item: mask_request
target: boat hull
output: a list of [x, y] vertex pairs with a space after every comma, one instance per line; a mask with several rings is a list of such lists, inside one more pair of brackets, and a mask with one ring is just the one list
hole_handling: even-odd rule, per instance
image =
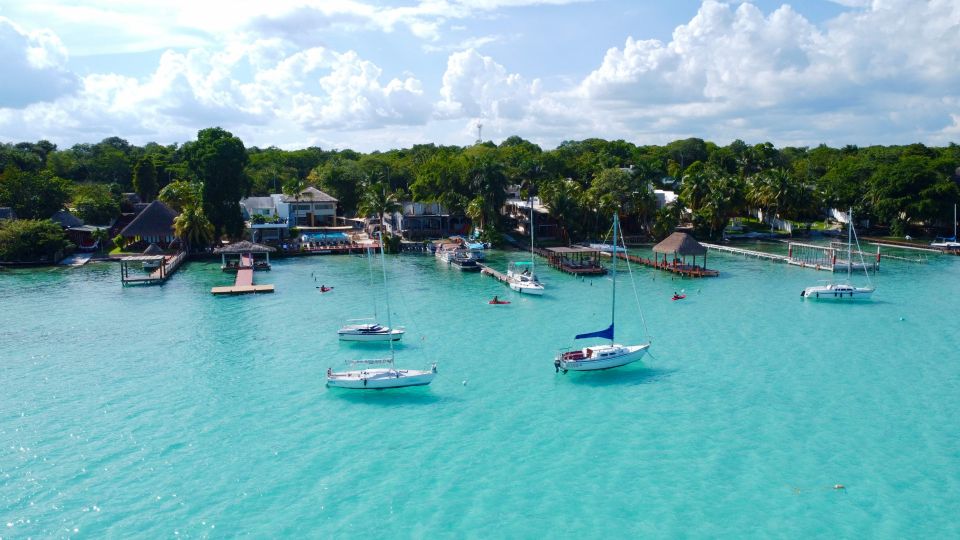
[[640, 360], [650, 347], [649, 343], [645, 344], [628, 346], [614, 346], [623, 349], [622, 354], [618, 354], [607, 356], [597, 356], [586, 358], [579, 358], [575, 359], [567, 358], [565, 354], [559, 355], [555, 361], [555, 364], [558, 369], [564, 371], [596, 371], [617, 368]]
[[542, 286], [538, 286], [525, 284], [521, 284], [510, 282], [509, 287], [513, 290], [522, 294], [535, 295], [544, 295], [544, 289]]
[[870, 299], [874, 290], [869, 288], [847, 287], [825, 286], [807, 287], [803, 292], [802, 290], [801, 297], [813, 300], [845, 300], [847, 301], [859, 299], [865, 300]]
[[436, 376], [436, 370], [408, 370], [383, 368], [379, 369], [360, 370], [332, 373], [327, 376], [327, 386], [330, 387], [359, 390], [378, 390], [429, 385]]
[[366, 342], [376, 342], [397, 341], [401, 340], [405, 332], [404, 330], [395, 329], [389, 332], [372, 332], [338, 331], [339, 341]]

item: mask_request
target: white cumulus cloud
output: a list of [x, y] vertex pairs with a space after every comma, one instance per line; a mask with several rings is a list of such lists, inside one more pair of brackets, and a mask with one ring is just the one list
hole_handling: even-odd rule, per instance
[[36, 102], [49, 101], [75, 90], [77, 83], [76, 77], [66, 69], [67, 51], [57, 36], [49, 30], [26, 31], [6, 18], [0, 17], [0, 56], [3, 60], [0, 65], [0, 107], [20, 108]]

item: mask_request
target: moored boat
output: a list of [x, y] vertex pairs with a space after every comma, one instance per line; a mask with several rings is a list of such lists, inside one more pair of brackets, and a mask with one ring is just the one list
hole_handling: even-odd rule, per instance
[[847, 283], [836, 283], [828, 282], [822, 285], [806, 287], [801, 293], [802, 298], [827, 300], [832, 299], [840, 300], [845, 299], [869, 299], [875, 290], [872, 286], [866, 287], [858, 287], [850, 284], [851, 270], [856, 267], [863, 269], [868, 280], [867, 266], [860, 251], [858, 240], [857, 245], [861, 260], [857, 265], [852, 259], [854, 236], [853, 212], [851, 207], [849, 214], [847, 253], [847, 258], [841, 265], [847, 267]]
[[[355, 360], [348, 363], [352, 366], [387, 366], [385, 367], [367, 367], [339, 372], [335, 372], [332, 368], [328, 368], [326, 375], [326, 383], [328, 387], [335, 387], [349, 389], [387, 389], [429, 385], [438, 371], [434, 362], [430, 370], [397, 369], [394, 364], [394, 352], [393, 341], [400, 338], [393, 339], [387, 337], [390, 347], [390, 357], [386, 358], [367, 360]], [[383, 328], [389, 337], [397, 330], [390, 330], [392, 326], [383, 242], [381, 233], [380, 242], [381, 259], [388, 326]]]
[[420, 370], [398, 369], [394, 367], [394, 361], [392, 357], [378, 360], [358, 360], [350, 362], [351, 365], [384, 365], [388, 367], [367, 368], [336, 372], [328, 368], [326, 386], [350, 389], [367, 389], [374, 390], [429, 385], [437, 374], [436, 364], [430, 370]]
[[397, 341], [401, 340], [405, 332], [404, 328], [393, 328], [379, 324], [373, 318], [364, 318], [362, 319], [352, 319], [347, 321], [338, 331], [338, 336], [341, 341], [373, 342], [380, 341]]
[[[645, 343], [633, 345], [624, 345], [615, 343], [616, 289], [616, 257], [611, 261], [612, 279], [611, 321], [609, 326], [603, 330], [576, 335], [574, 339], [603, 338], [609, 340], [609, 344], [589, 346], [574, 350], [563, 350], [553, 359], [556, 372], [581, 371], [597, 371], [620, 367], [638, 361], [648, 350], [651, 344], [649, 340]], [[615, 213], [613, 225], [613, 235], [614, 243], [611, 250], [614, 254], [618, 250], [626, 250], [617, 246], [619, 218]]]

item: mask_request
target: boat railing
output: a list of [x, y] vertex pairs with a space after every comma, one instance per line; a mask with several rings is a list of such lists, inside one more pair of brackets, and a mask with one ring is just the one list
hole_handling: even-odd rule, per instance
[[372, 359], [350, 360], [345, 363], [352, 365], [384, 365], [391, 364], [394, 362], [393, 358], [383, 358], [379, 359]]

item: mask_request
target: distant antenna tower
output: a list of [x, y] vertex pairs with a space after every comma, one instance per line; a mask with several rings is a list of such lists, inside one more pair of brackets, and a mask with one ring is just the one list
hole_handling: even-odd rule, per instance
[[477, 124], [478, 136], [476, 142], [476, 144], [481, 144], [482, 142], [482, 134], [481, 136], [483, 126], [481, 122]]

